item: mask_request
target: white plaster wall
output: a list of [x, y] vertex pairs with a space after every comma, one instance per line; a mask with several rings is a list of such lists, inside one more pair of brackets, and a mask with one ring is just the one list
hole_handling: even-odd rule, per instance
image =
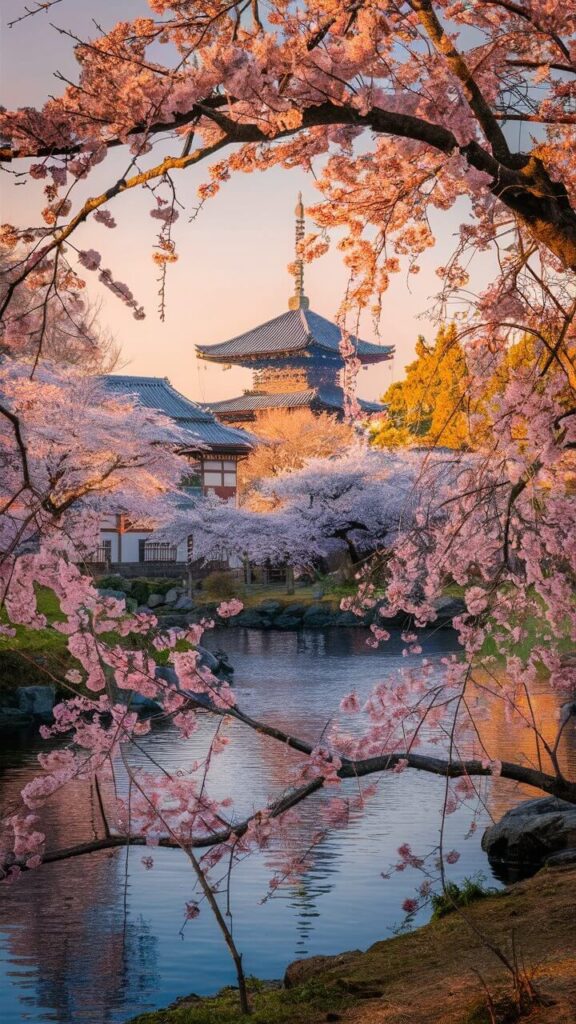
[[182, 562], [187, 562], [187, 542], [182, 542], [177, 545], [177, 561]]
[[147, 531], [126, 533], [122, 535], [122, 541], [121, 545], [122, 553], [122, 562], [139, 562], [139, 541], [150, 536], [151, 531]]

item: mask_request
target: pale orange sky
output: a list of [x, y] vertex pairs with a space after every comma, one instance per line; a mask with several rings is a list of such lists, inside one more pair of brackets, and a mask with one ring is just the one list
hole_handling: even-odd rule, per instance
[[[157, 316], [157, 270], [151, 259], [157, 224], [148, 214], [153, 204], [151, 195], [141, 190], [119, 197], [108, 207], [119, 224], [113, 232], [98, 224], [84, 225], [76, 238], [80, 247], [98, 249], [114, 277], [127, 283], [147, 312], [147, 319], [138, 323], [121, 303], [99, 286], [95, 276], [86, 271], [90, 295], [102, 299], [101, 323], [114, 334], [122, 349], [122, 367], [125, 373], [167, 376], [183, 393], [199, 401], [230, 397], [250, 385], [251, 373], [236, 368], [226, 371], [195, 359], [194, 344], [223, 341], [285, 311], [294, 284], [286, 268], [293, 257], [294, 207], [299, 189], [306, 205], [318, 200], [312, 177], [301, 172], [278, 169], [259, 175], [237, 175], [204, 208], [193, 224], [188, 222], [199, 184], [207, 179], [207, 165], [184, 172], [174, 179], [185, 207], [174, 229], [180, 261], [169, 269], [167, 317], [163, 324]], [[52, 74], [57, 68], [70, 78], [76, 77], [71, 42], [50, 29], [50, 22], [73, 29], [82, 39], [97, 34], [89, 19], [93, 16], [107, 29], [120, 17], [125, 19], [149, 11], [144, 0], [100, 0], [96, 5], [64, 0], [48, 13], [35, 16], [9, 29], [6, 24], [25, 9], [23, 0], [4, 0], [2, 5], [1, 64], [2, 103], [9, 108], [38, 104], [61, 87]], [[416, 277], [398, 274], [386, 296], [380, 330], [382, 344], [396, 344], [395, 362], [369, 368], [360, 375], [359, 394], [370, 399], [378, 398], [410, 359], [418, 332], [430, 337], [435, 333], [425, 314], [439, 283], [433, 269], [447, 258], [459, 220], [454, 211], [436, 217], [437, 246], [421, 260], [422, 272]], [[305, 288], [313, 310], [333, 319], [346, 285], [347, 271], [334, 244], [329, 253], [315, 264], [306, 267]], [[38, 210], [44, 205], [40, 182], [14, 187], [11, 175], [0, 177], [3, 223], [38, 224]], [[129, 159], [117, 152], [98, 167], [87, 186], [83, 182], [76, 201], [99, 192], [120, 176]], [[362, 320], [362, 337], [378, 341], [368, 315]], [[479, 266], [484, 279], [488, 268], [486, 258]]]

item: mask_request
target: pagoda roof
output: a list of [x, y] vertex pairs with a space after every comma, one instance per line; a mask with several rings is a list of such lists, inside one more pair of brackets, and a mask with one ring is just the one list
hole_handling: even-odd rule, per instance
[[167, 378], [125, 375], [106, 375], [101, 379], [107, 391], [116, 394], [133, 396], [141, 406], [159, 411], [172, 420], [190, 436], [190, 444], [185, 438], [183, 448], [194, 448], [194, 443], [198, 443], [198, 450], [206, 448], [213, 450], [233, 452], [239, 454], [248, 454], [255, 444], [255, 439], [248, 433], [240, 429], [226, 426], [218, 422], [209, 408], [204, 407], [190, 400], [176, 390]]
[[[209, 403], [207, 407], [216, 415], [250, 414], [274, 408], [281, 408], [286, 409], [315, 406], [341, 412], [344, 407], [344, 393], [341, 387], [321, 386], [319, 387], [298, 392], [282, 393], [246, 393], [235, 398]], [[362, 411], [369, 413], [382, 412], [385, 407], [378, 403], [357, 399]]]
[[[210, 361], [230, 363], [258, 359], [267, 355], [277, 355], [294, 354], [315, 348], [334, 355], [340, 355], [341, 331], [337, 325], [309, 309], [298, 308], [288, 310], [279, 316], [227, 341], [213, 345], [197, 345], [196, 350], [199, 357]], [[378, 362], [391, 358], [394, 346], [382, 346], [353, 338], [357, 345], [357, 357], [363, 362]]]

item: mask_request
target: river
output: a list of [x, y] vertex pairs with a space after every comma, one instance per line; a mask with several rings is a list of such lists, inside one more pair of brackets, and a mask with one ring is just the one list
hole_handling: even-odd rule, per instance
[[[208, 994], [235, 980], [227, 954], [207, 907], [183, 928], [184, 903], [195, 898], [190, 867], [180, 851], [153, 849], [154, 869], [144, 868], [141, 849], [108, 851], [45, 866], [0, 890], [0, 993], [3, 1023], [118, 1024], [143, 1011], [165, 1005], [183, 994]], [[231, 905], [235, 938], [244, 955], [245, 970], [265, 978], [281, 977], [288, 961], [304, 956], [362, 947], [389, 935], [403, 919], [401, 904], [422, 878], [410, 869], [383, 879], [401, 843], [410, 842], [418, 853], [437, 844], [443, 780], [408, 772], [384, 777], [362, 815], [352, 819], [348, 827], [331, 831], [313, 854], [312, 863], [300, 881], [265, 900], [278, 855], [274, 849], [245, 859], [234, 871]], [[238, 630], [214, 631], [207, 646], [225, 648], [235, 669], [235, 691], [240, 705], [248, 712], [311, 740], [321, 735], [342, 696], [354, 688], [362, 696], [376, 683], [395, 676], [406, 664], [399, 635], [375, 652], [366, 646], [364, 629], [287, 633]], [[216, 761], [210, 788], [217, 797], [231, 792], [245, 811], [282, 787], [294, 754], [235, 723], [227, 730], [232, 742]], [[447, 842], [462, 852], [450, 875], [456, 881], [482, 871], [490, 884], [497, 885], [479, 843], [486, 822], [533, 793], [499, 780], [490, 785], [485, 806], [465, 805], [447, 819]], [[87, 783], [78, 782], [43, 811], [43, 824], [52, 847], [68, 845], [93, 838], [97, 814]], [[0, 756], [0, 803], [9, 807], [22, 786], [36, 773], [36, 755], [43, 742], [21, 734], [4, 743]], [[184, 748], [170, 728], [159, 729], [146, 738], [142, 746], [172, 772], [184, 771], [205, 746], [213, 728], [206, 715], [199, 731]], [[501, 757], [521, 750], [528, 759], [534, 755], [525, 730], [513, 729], [499, 713], [488, 724], [492, 750]], [[456, 648], [452, 633], [440, 630], [430, 637], [423, 652], [442, 673], [442, 656]], [[305, 807], [297, 837], [304, 845], [319, 823], [319, 803], [312, 801]], [[535, 699], [551, 730], [555, 726], [556, 703], [544, 687]], [[465, 839], [475, 812], [478, 829]], [[575, 762], [574, 750], [564, 756]]]

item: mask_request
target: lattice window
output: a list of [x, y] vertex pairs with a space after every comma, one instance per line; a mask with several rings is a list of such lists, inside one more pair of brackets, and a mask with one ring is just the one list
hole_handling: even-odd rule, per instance
[[234, 460], [216, 459], [207, 459], [203, 461], [203, 474], [204, 486], [207, 488], [236, 488], [237, 482], [236, 462]]

